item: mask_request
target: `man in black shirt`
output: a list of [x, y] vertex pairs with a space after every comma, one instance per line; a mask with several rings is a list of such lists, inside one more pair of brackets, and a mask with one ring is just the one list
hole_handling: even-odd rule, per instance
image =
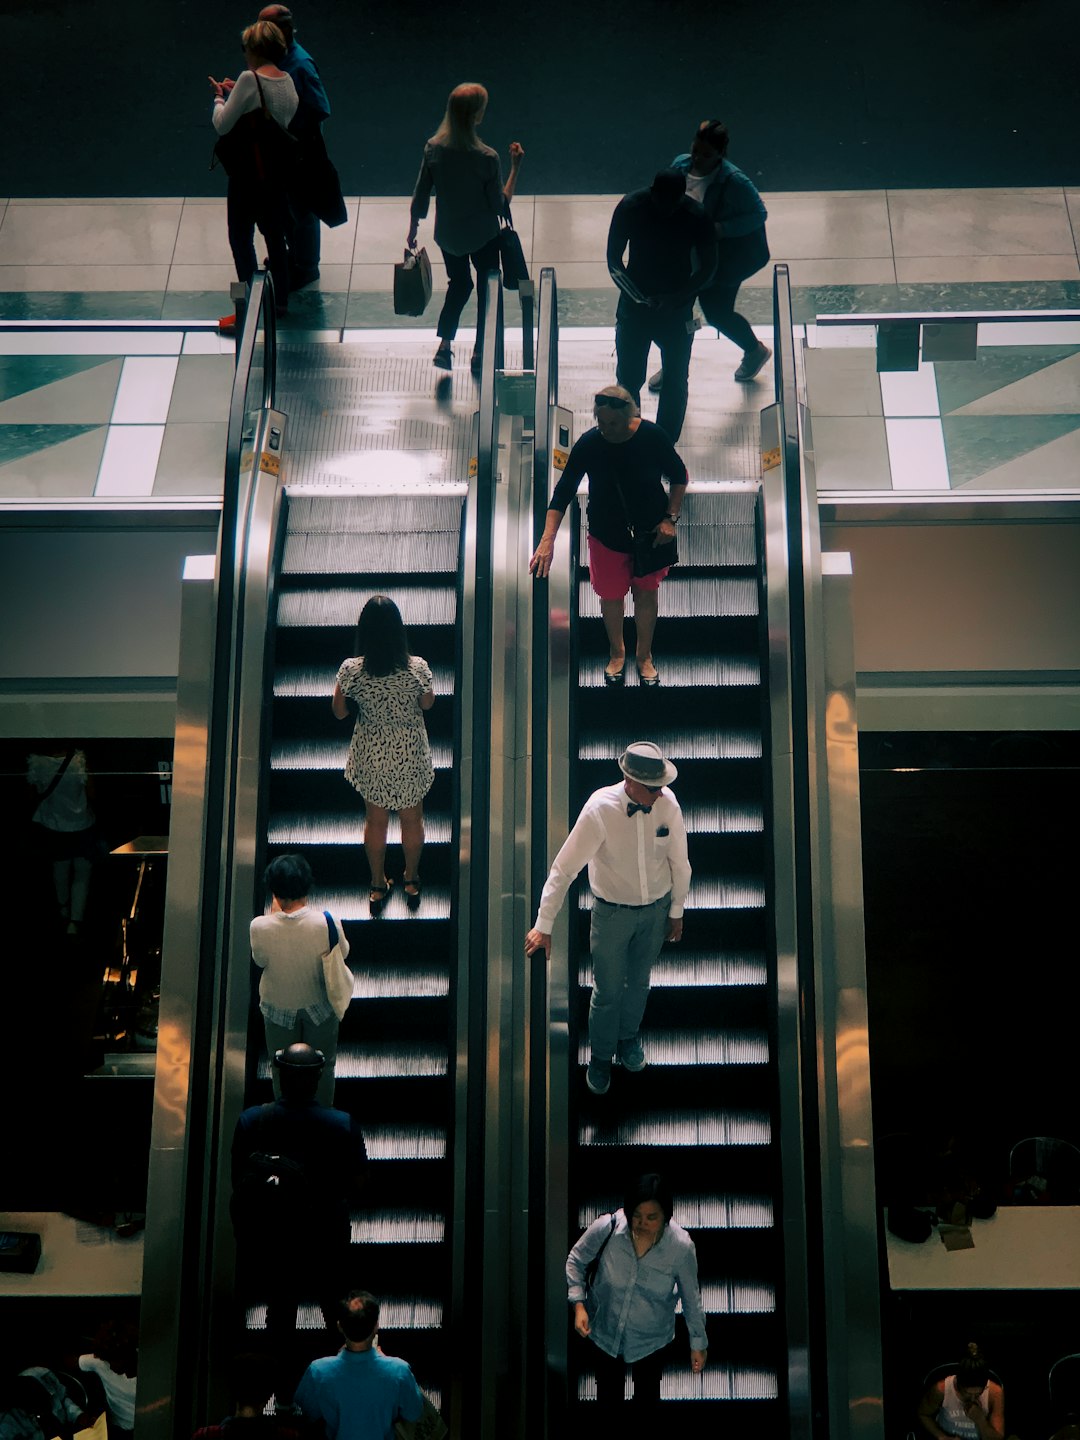
[[657, 174], [650, 188], [628, 193], [615, 209], [609, 230], [606, 255], [609, 272], [620, 291], [616, 322], [617, 379], [640, 404], [640, 391], [645, 379], [650, 345], [655, 342], [660, 350], [665, 378], [656, 421], [674, 444], [680, 436], [687, 402], [689, 365], [694, 332], [693, 305], [698, 292], [706, 287], [716, 267], [718, 252], [714, 229], [700, 204], [685, 195], [685, 175], [667, 169]]
[[267, 1302], [266, 1334], [281, 1367], [277, 1395], [288, 1399], [305, 1362], [297, 1364], [290, 1341], [295, 1335], [296, 1306], [304, 1300], [319, 1300], [327, 1324], [348, 1264], [351, 1230], [350, 1209], [359, 1199], [367, 1174], [366, 1148], [360, 1126], [349, 1113], [321, 1105], [315, 1097], [326, 1056], [307, 1044], [295, 1043], [272, 1056], [281, 1081], [281, 1099], [265, 1105], [248, 1107], [238, 1118], [232, 1146], [232, 1216], [237, 1242], [237, 1289], [244, 1304]]

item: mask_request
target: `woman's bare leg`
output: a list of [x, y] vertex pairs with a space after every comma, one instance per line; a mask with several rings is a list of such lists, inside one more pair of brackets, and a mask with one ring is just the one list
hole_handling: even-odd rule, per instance
[[386, 887], [385, 865], [386, 840], [389, 815], [387, 810], [365, 801], [364, 847], [370, 869], [372, 889]]
[[399, 811], [404, 859], [404, 886], [407, 893], [416, 893], [414, 882], [419, 876], [420, 859], [424, 843], [423, 803]]

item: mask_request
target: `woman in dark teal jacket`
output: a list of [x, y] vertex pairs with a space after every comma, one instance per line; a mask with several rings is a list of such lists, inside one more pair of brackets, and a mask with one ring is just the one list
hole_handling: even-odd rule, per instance
[[725, 157], [729, 142], [727, 127], [718, 120], [706, 120], [700, 124], [690, 152], [676, 157], [671, 168], [686, 174], [686, 194], [700, 202], [714, 225], [718, 239], [719, 261], [709, 288], [698, 296], [705, 320], [742, 349], [744, 356], [734, 375], [738, 381], [754, 379], [771, 355], [769, 347], [757, 339], [748, 321], [734, 309], [740, 284], [767, 263], [770, 258], [765, 228], [767, 211], [753, 182]]

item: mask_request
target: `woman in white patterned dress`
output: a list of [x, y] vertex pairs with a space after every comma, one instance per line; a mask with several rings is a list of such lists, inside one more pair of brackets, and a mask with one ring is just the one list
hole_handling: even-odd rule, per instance
[[424, 840], [422, 800], [433, 784], [434, 773], [423, 713], [434, 704], [431, 669], [421, 657], [411, 655], [401, 615], [392, 599], [379, 595], [369, 600], [361, 612], [357, 626], [356, 657], [345, 660], [339, 670], [331, 706], [337, 719], [348, 719], [348, 699], [356, 703], [357, 715], [344, 774], [365, 801], [364, 846], [371, 874], [369, 908], [372, 915], [380, 914], [393, 887], [384, 870], [389, 811], [399, 812], [405, 865], [402, 884], [408, 909], [417, 909], [421, 898], [419, 863]]

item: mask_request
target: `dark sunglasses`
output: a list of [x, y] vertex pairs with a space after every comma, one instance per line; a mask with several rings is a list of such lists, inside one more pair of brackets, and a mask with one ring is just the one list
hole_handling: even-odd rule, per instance
[[612, 396], [599, 394], [594, 397], [594, 405], [597, 407], [606, 407], [617, 410], [625, 410], [631, 402], [623, 398]]
[[[661, 786], [653, 786], [645, 785], [644, 788], [651, 794], [657, 794], [665, 787]], [[642, 783], [641, 781], [636, 783]]]

